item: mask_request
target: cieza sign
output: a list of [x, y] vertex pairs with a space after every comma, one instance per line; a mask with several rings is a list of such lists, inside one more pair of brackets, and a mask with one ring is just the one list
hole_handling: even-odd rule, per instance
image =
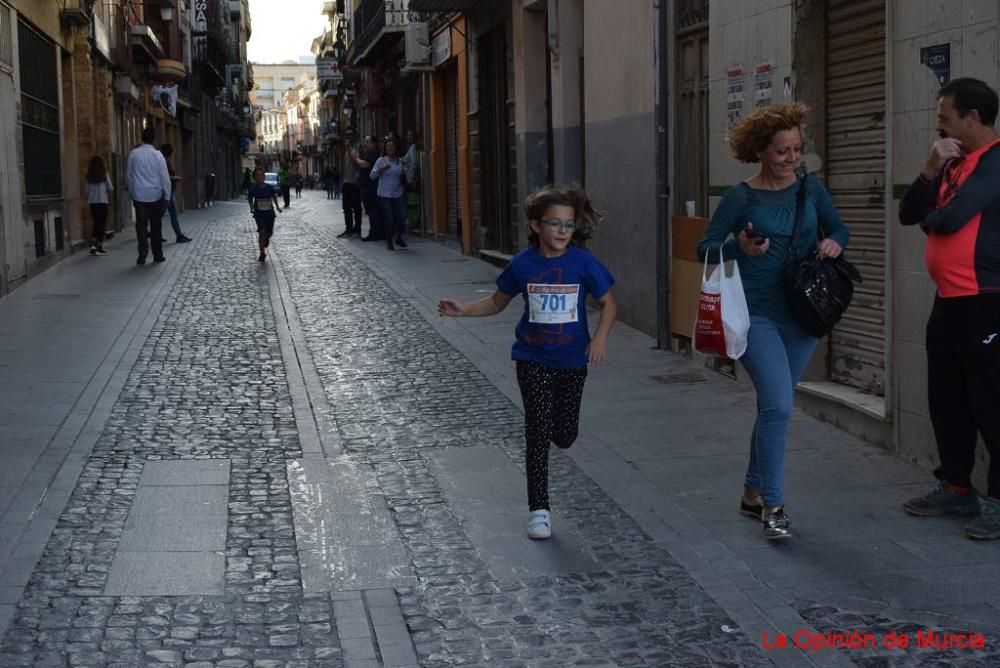
[[207, 33], [207, 24], [208, 0], [194, 0], [193, 5], [193, 9], [192, 28], [195, 33]]

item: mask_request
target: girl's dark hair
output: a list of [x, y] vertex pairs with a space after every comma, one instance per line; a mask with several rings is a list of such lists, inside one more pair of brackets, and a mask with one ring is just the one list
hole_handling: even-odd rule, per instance
[[[584, 247], [587, 240], [593, 237], [597, 227], [604, 217], [604, 213], [595, 209], [589, 196], [583, 188], [576, 183], [569, 186], [558, 186], [548, 185], [530, 195], [525, 201], [524, 205], [527, 218], [540, 223], [546, 211], [553, 206], [566, 206], [573, 209], [576, 227], [572, 237], [572, 243]], [[529, 243], [538, 247], [538, 235], [529, 228]]]
[[103, 158], [99, 155], [95, 155], [89, 160], [86, 178], [87, 183], [104, 183], [107, 178], [107, 172]]

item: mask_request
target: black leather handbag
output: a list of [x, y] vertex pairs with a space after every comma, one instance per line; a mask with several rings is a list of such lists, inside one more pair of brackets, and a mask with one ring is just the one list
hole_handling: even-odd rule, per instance
[[[854, 282], [863, 282], [860, 273], [842, 254], [836, 259], [819, 259], [813, 254], [804, 257], [799, 255], [799, 244], [805, 203], [807, 178], [802, 176], [796, 196], [796, 207], [795, 220], [789, 250], [789, 259], [784, 269], [784, 291], [793, 315], [806, 332], [817, 337], [824, 337], [841, 318], [849, 305], [854, 291]], [[822, 232], [818, 227], [818, 236]]]

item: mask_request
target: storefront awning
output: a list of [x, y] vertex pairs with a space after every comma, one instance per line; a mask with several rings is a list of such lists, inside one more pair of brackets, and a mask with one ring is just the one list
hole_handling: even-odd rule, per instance
[[481, 0], [409, 0], [409, 11], [438, 12], [464, 12], [473, 9]]

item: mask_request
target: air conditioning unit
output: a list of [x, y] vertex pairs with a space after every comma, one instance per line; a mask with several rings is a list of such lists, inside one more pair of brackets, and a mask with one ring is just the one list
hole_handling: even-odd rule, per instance
[[410, 70], [431, 69], [431, 54], [428, 24], [424, 22], [414, 22], [407, 24], [405, 34], [405, 68]]
[[130, 98], [137, 101], [140, 99], [140, 92], [138, 87], [129, 76], [126, 75], [117, 77], [116, 86], [116, 91], [119, 96]]

